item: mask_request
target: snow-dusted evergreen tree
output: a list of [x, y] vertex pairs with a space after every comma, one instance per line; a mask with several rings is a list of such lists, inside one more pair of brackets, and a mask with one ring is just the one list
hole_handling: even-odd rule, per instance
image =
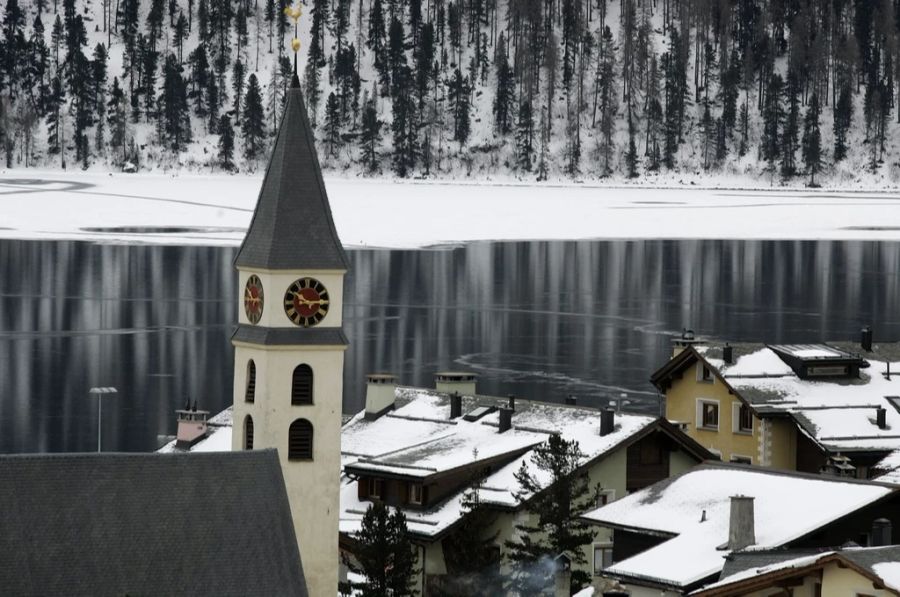
[[362, 597], [409, 597], [415, 594], [414, 585], [414, 576], [417, 572], [417, 548], [409, 541], [405, 514], [399, 509], [388, 509], [382, 502], [374, 502], [367, 509], [362, 519], [359, 532], [354, 535], [356, 546], [354, 550], [354, 559], [347, 561], [348, 567], [354, 572], [363, 576], [365, 580], [360, 583], [353, 583], [353, 590], [358, 592]]
[[230, 119], [227, 114], [223, 114], [220, 118], [218, 126], [219, 135], [218, 148], [218, 155], [217, 157], [219, 166], [224, 170], [229, 171], [234, 170], [235, 166], [234, 161], [234, 147], [235, 143], [234, 130]]
[[810, 99], [804, 122], [804, 128], [802, 140], [802, 148], [803, 158], [806, 169], [810, 176], [809, 186], [815, 186], [815, 176], [821, 171], [822, 165], [822, 155], [820, 125], [820, 108], [817, 94], [813, 93]]
[[266, 135], [265, 128], [265, 118], [258, 80], [255, 74], [251, 74], [248, 81], [242, 116], [241, 129], [244, 145], [244, 157], [251, 162], [257, 160], [262, 154]]

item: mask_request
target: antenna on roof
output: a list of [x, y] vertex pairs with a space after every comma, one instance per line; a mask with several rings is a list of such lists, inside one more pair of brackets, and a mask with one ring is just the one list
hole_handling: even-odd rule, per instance
[[294, 53], [293, 72], [291, 84], [291, 88], [299, 88], [299, 83], [297, 63], [298, 61], [297, 55], [300, 48], [301, 43], [298, 36], [298, 23], [299, 19], [302, 14], [302, 8], [299, 3], [296, 7], [288, 6], [284, 8], [284, 14], [293, 20], [295, 30], [293, 39], [291, 41], [291, 47]]

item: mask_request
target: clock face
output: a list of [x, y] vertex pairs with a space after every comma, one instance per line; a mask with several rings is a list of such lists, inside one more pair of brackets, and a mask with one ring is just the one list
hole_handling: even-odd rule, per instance
[[248, 279], [244, 291], [244, 307], [247, 318], [252, 324], [257, 324], [261, 317], [264, 305], [264, 295], [262, 283], [257, 275], [251, 275]]
[[284, 308], [288, 317], [294, 324], [308, 327], [316, 325], [323, 320], [329, 310], [329, 298], [327, 290], [323, 284], [317, 280], [307, 277], [296, 280], [287, 290], [284, 297]]

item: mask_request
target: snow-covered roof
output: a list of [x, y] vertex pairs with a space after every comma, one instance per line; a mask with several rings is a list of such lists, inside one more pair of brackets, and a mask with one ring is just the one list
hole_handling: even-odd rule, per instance
[[730, 498], [736, 494], [754, 497], [756, 548], [774, 548], [785, 544], [884, 497], [896, 490], [886, 485], [736, 466], [706, 464], [632, 494], [585, 515], [586, 519], [606, 525], [673, 536], [656, 546], [606, 568], [606, 572], [638, 578], [651, 578], [661, 583], [677, 587], [685, 587], [721, 572], [728, 551], [722, 548], [728, 541]]
[[[829, 451], [889, 451], [900, 448], [900, 399], [892, 400], [900, 395], [900, 360], [900, 344], [887, 344], [876, 346], [873, 351], [860, 354], [858, 347], [845, 343], [790, 345], [733, 344], [733, 363], [724, 362], [722, 345], [696, 346], [694, 351], [719, 374], [726, 383], [761, 416], [790, 416], [812, 438]], [[801, 378], [779, 354], [827, 366], [830, 361], [845, 363], [853, 360], [862, 362], [858, 377], [842, 378]], [[885, 408], [887, 424], [882, 428], [877, 425], [877, 408]]]
[[157, 451], [162, 453], [186, 451], [195, 452], [224, 452], [231, 451], [232, 439], [233, 409], [229, 407], [207, 420], [207, 436], [186, 450], [176, 447], [177, 440], [173, 439]]
[[[900, 546], [885, 546], [883, 547], [846, 547], [836, 550], [825, 550], [814, 553], [805, 553], [801, 550], [788, 550], [779, 552], [743, 553], [736, 553], [718, 581], [691, 593], [698, 596], [725, 595], [737, 590], [736, 584], [770, 575], [782, 576], [794, 570], [798, 570], [819, 567], [836, 562], [843, 566], [851, 565], [859, 571], [880, 579], [888, 589], [897, 592], [900, 588]], [[729, 574], [729, 566], [736, 570]]]
[[[450, 395], [433, 390], [401, 387], [395, 391], [395, 410], [375, 420], [366, 420], [361, 412], [342, 429], [342, 449], [344, 465], [354, 472], [366, 471], [424, 478], [506, 455], [509, 459], [483, 481], [480, 497], [483, 503], [514, 509], [530, 496], [516, 495], [518, 485], [513, 476], [522, 463], [531, 468], [532, 449], [555, 433], [578, 441], [586, 463], [601, 457], [655, 424], [661, 424], [659, 419], [642, 415], [616, 414], [613, 432], [599, 436], [601, 411], [591, 408], [517, 400], [510, 430], [499, 434], [499, 414], [493, 411], [471, 422], [463, 417], [450, 420]], [[454, 494], [428, 510], [404, 509], [410, 531], [420, 535], [434, 537], [445, 531], [463, 515], [461, 499], [471, 484], [465, 484]], [[340, 530], [351, 534], [357, 530], [369, 502], [359, 500], [357, 481], [346, 478], [341, 497]], [[508, 399], [483, 396], [464, 396], [463, 415], [479, 407], [506, 405]], [[532, 473], [540, 480], [540, 473], [533, 469]]]
[[881, 482], [900, 484], [900, 449], [896, 449], [883, 458], [877, 463], [872, 468], [877, 480]]

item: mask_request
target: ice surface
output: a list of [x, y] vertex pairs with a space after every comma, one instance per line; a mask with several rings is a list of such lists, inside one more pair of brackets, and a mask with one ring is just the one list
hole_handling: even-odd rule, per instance
[[[582, 184], [463, 183], [326, 178], [326, 184], [340, 238], [346, 246], [405, 247], [483, 240], [670, 238], [899, 240], [900, 231], [900, 195], [875, 193], [659, 188], [620, 188]], [[262, 174], [217, 176], [78, 173], [9, 169], [0, 173], [0, 238], [87, 239], [139, 243], [237, 245], [243, 237], [259, 192]]]

